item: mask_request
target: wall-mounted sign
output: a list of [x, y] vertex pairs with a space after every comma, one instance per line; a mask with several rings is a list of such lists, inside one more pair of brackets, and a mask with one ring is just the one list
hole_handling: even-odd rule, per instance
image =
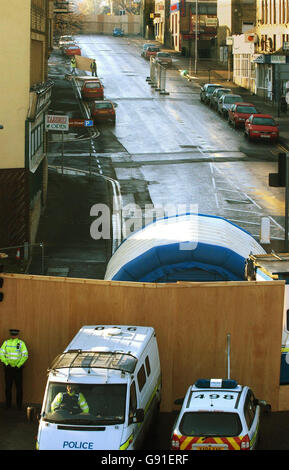
[[45, 129], [48, 130], [66, 131], [69, 130], [69, 117], [66, 115], [46, 115], [45, 118]]
[[263, 54], [254, 54], [253, 57], [253, 62], [256, 63], [265, 63], [265, 55]]
[[271, 55], [271, 63], [282, 64], [286, 63], [286, 56], [277, 56]]

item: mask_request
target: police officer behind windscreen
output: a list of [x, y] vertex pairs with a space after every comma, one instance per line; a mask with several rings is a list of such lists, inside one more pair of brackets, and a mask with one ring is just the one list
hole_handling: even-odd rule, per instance
[[54, 412], [58, 410], [65, 410], [72, 414], [85, 413], [85, 414], [89, 413], [89, 407], [83, 394], [79, 391], [79, 387], [74, 384], [67, 384], [66, 392], [62, 393], [58, 393], [51, 404], [51, 411]]
[[19, 329], [10, 329], [10, 338], [4, 341], [0, 350], [0, 359], [3, 363], [5, 368], [5, 386], [6, 404], [6, 408], [11, 408], [12, 400], [12, 390], [13, 382], [15, 382], [16, 390], [16, 402], [18, 410], [22, 410], [23, 388], [23, 368], [24, 364], [28, 358], [28, 351], [24, 342], [19, 337]]

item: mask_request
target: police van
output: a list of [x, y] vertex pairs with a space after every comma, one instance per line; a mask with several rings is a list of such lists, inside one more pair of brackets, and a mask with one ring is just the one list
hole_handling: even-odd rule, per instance
[[83, 326], [62, 354], [56, 357], [50, 368], [40, 417], [37, 440], [37, 448], [47, 450], [128, 450], [140, 448], [158, 410], [161, 398], [161, 370], [156, 335], [153, 327], [115, 325], [98, 325], [96, 326]]
[[259, 434], [260, 414], [261, 406], [270, 409], [270, 405], [263, 401], [257, 400], [249, 387], [240, 385], [233, 379], [201, 379], [188, 388], [185, 398], [176, 400], [174, 404], [183, 404], [175, 424], [171, 440], [171, 450], [252, 450], [256, 448]]

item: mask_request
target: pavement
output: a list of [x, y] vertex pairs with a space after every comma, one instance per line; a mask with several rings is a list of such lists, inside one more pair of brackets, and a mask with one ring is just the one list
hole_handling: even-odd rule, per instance
[[[49, 171], [48, 192], [46, 206], [40, 221], [40, 234], [37, 241], [41, 242], [47, 234], [53, 233], [54, 237], [58, 238], [57, 243], [51, 243], [50, 256], [53, 257], [53, 246], [58, 256], [67, 249], [65, 234], [71, 235], [75, 227], [71, 224], [68, 232], [67, 220], [60, 215], [69, 212], [71, 218], [77, 217], [77, 211], [82, 212], [79, 218], [86, 232], [88, 227], [88, 220], [83, 221], [83, 209], [87, 204], [87, 193], [86, 189], [90, 183], [85, 177], [79, 178], [79, 184], [76, 177], [63, 176], [56, 171]], [[237, 86], [228, 80], [228, 72], [224, 66], [213, 60], [203, 59], [198, 62], [197, 74], [191, 73], [192, 60], [168, 49], [162, 48], [172, 53], [174, 61], [174, 68], [180, 72], [188, 70], [187, 76], [183, 78], [193, 87], [209, 82], [217, 82], [233, 89], [239, 94], [243, 96], [245, 101], [253, 102], [262, 112], [270, 114], [275, 117], [280, 124], [280, 143], [285, 149], [289, 148], [289, 113], [278, 116], [278, 109], [260, 98]], [[15, 409], [7, 410], [0, 406], [0, 450], [34, 450], [37, 431], [37, 423], [30, 424], [26, 418], [26, 411], [19, 412]], [[272, 450], [276, 449], [289, 450], [289, 439], [287, 439], [289, 427], [289, 412], [272, 413], [265, 418], [261, 448]], [[172, 416], [162, 415], [158, 430], [159, 436], [164, 435], [168, 438], [172, 420]], [[39, 254], [25, 270], [31, 274], [43, 274], [43, 263]], [[83, 246], [88, 240], [84, 239], [84, 244], [77, 244], [73, 240], [74, 258], [83, 258]], [[143, 43], [152, 41], [147, 41], [142, 38], [125, 38], [129, 43], [138, 47], [140, 51]], [[78, 271], [74, 261], [73, 268], [68, 276], [78, 277], [85, 276], [85, 271]], [[58, 63], [60, 74], [55, 86], [60, 86], [68, 69], [62, 70], [63, 76], [61, 78], [61, 68], [64, 64]], [[51, 64], [58, 61], [59, 54], [52, 52], [50, 59]], [[166, 449], [167, 442], [162, 442], [160, 438], [159, 445], [159, 449]], [[71, 190], [76, 191], [77, 199], [68, 197]], [[58, 226], [57, 234], [54, 232], [56, 218]], [[71, 212], [71, 206], [74, 207], [75, 212]], [[57, 270], [52, 274], [57, 276]], [[92, 271], [89, 277], [94, 277]], [[75, 97], [75, 106], [78, 101]], [[63, 275], [60, 270], [58, 275]], [[60, 239], [63, 244], [61, 248]]]

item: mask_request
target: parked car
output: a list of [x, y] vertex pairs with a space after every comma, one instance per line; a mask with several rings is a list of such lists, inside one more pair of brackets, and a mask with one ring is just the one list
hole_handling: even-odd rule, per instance
[[243, 98], [239, 95], [231, 94], [225, 94], [220, 97], [218, 101], [218, 106], [217, 110], [219, 114], [220, 114], [224, 117], [228, 117], [228, 112], [234, 104], [238, 102], [239, 103], [243, 102]]
[[159, 53], [158, 51], [155, 57], [156, 62], [160, 64], [160, 65], [167, 66], [171, 66], [172, 64], [172, 59], [169, 53], [161, 51]]
[[245, 122], [245, 126], [244, 133], [246, 137], [250, 140], [256, 139], [265, 140], [269, 140], [275, 142], [279, 139], [279, 126], [271, 115], [263, 114], [252, 114]]
[[209, 104], [211, 108], [216, 109], [217, 109], [217, 107], [218, 101], [221, 96], [225, 94], [232, 93], [232, 90], [227, 88], [216, 88], [210, 96]]
[[252, 114], [257, 114], [258, 112], [254, 104], [248, 103], [240, 103], [236, 102], [228, 112], [228, 120], [229, 124], [232, 124], [234, 128], [240, 127], [244, 127], [245, 123], [245, 122], [251, 115]]
[[84, 81], [84, 82], [81, 88], [81, 95], [84, 100], [102, 100], [104, 97], [104, 91], [103, 86], [100, 80], [98, 79], [92, 79], [94, 80], [90, 80]]
[[123, 32], [122, 28], [116, 27], [113, 30], [113, 36], [123, 37], [124, 35], [124, 30]]
[[62, 35], [64, 36], [60, 36], [58, 44], [60, 48], [61, 47], [70, 43], [74, 43], [74, 38], [70, 35]]
[[65, 55], [69, 56], [73, 56], [77, 55], [81, 56], [81, 50], [79, 46], [75, 45], [71, 45], [67, 47], [64, 47], [63, 51]]
[[94, 121], [100, 122], [107, 121], [111, 121], [114, 125], [116, 118], [116, 116], [114, 104], [111, 101], [107, 100], [97, 100], [99, 101], [95, 101], [91, 102], [90, 106], [91, 116]]
[[161, 49], [157, 46], [151, 46], [146, 49], [144, 57], [147, 59], [150, 59], [151, 55], [153, 57], [157, 56], [156, 55], [160, 50]]
[[153, 47], [157, 46], [155, 44], [147, 43], [145, 44], [144, 44], [142, 49], [141, 56], [144, 57], [145, 55], [145, 51], [146, 51], [148, 47]]
[[261, 410], [270, 410], [270, 405], [263, 401], [256, 399], [252, 390], [247, 386], [239, 385], [235, 380], [227, 379], [201, 379], [188, 388], [185, 398], [176, 400], [175, 404], [183, 404], [175, 423], [171, 439], [171, 450], [181, 451], [204, 450], [216, 451], [233, 450], [242, 450], [249, 451], [256, 448], [260, 431], [260, 420]]
[[200, 100], [206, 104], [208, 104], [210, 99], [211, 94], [213, 93], [216, 88], [222, 88], [222, 85], [207, 83], [208, 84], [204, 84], [201, 88], [200, 95]]

